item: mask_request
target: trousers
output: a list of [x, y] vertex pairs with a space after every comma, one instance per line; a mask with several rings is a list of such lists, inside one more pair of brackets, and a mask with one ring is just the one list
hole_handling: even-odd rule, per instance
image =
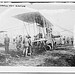
[[9, 44], [5, 44], [5, 53], [9, 53]]

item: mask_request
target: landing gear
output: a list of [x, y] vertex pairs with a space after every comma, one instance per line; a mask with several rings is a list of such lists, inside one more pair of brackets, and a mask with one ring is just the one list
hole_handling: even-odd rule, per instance
[[48, 50], [52, 50], [52, 44], [50, 43], [46, 45], [45, 46], [45, 50], [47, 51]]

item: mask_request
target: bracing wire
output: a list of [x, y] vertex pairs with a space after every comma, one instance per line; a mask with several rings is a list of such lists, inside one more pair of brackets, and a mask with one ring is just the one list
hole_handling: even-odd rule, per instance
[[73, 33], [73, 32], [67, 29], [63, 28], [58, 25], [55, 25], [65, 31], [67, 31], [71, 33]]
[[[66, 30], [62, 30], [64, 31], [60, 31], [63, 32], [68, 31]], [[70, 32], [73, 33], [72, 31]], [[73, 29], [69, 29], [71, 30]]]
[[23, 21], [24, 26], [26, 30], [28, 36], [28, 32], [26, 27]]

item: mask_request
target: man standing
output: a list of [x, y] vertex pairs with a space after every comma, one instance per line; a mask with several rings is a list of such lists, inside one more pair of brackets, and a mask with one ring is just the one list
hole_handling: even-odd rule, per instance
[[29, 37], [28, 40], [29, 47], [28, 52], [29, 50], [29, 54], [30, 56], [32, 52], [31, 49], [31, 37]]
[[72, 36], [71, 41], [72, 46], [73, 44], [73, 42], [74, 40]]
[[62, 38], [60, 36], [60, 45], [62, 45]]
[[7, 34], [5, 34], [4, 42], [5, 46], [5, 52], [8, 53], [9, 53], [9, 44], [10, 40]]
[[27, 36], [26, 35], [23, 39], [23, 55], [26, 56], [28, 55], [28, 49], [29, 45]]
[[64, 35], [63, 42], [64, 40], [64, 46], [66, 43], [66, 37]]

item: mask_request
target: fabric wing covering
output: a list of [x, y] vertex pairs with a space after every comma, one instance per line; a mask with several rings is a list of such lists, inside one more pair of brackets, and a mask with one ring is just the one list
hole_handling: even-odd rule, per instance
[[53, 26], [51, 22], [50, 24], [50, 21], [49, 21], [42, 15], [38, 12], [31, 12], [27, 13], [24, 13], [16, 15], [14, 17], [24, 22], [31, 23], [38, 23], [40, 27], [49, 27]]

